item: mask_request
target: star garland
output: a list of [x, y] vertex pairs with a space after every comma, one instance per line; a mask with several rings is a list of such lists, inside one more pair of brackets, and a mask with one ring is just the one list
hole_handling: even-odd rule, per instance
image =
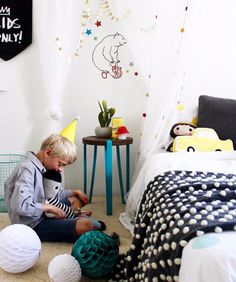
[[[115, 16], [111, 8], [108, 0], [100, 0], [99, 8], [95, 16], [91, 16], [91, 0], [83, 0], [82, 12], [81, 29], [79, 35], [79, 40], [72, 55], [69, 56], [65, 54], [62, 41], [59, 35], [55, 39], [57, 46], [57, 50], [62, 58], [70, 62], [78, 59], [79, 55], [80, 48], [82, 48], [85, 40], [85, 36], [87, 37], [93, 34], [91, 27], [89, 29], [87, 24], [92, 23], [98, 27], [102, 26], [101, 18], [105, 12], [111, 20], [117, 22], [121, 21], [121, 20], [125, 19], [131, 22], [135, 28], [142, 32], [146, 33], [154, 31], [156, 27], [156, 22], [148, 27], [142, 27], [137, 24], [137, 21], [134, 20], [134, 16], [129, 8], [121, 17]], [[94, 37], [94, 40], [98, 39]], [[138, 73], [134, 74], [138, 76]]]
[[89, 32], [89, 29], [86, 29], [87, 23], [90, 17], [90, 7], [91, 3], [89, 2], [92, 0], [83, 0], [83, 7], [82, 14], [81, 27], [82, 27], [80, 31], [79, 40], [77, 44], [76, 45], [75, 51], [71, 56], [67, 56], [64, 51], [63, 46], [63, 45], [59, 36], [55, 39], [57, 45], [57, 49], [59, 53], [59, 55], [63, 57], [63, 59], [64, 59], [70, 62], [76, 60], [79, 56], [79, 51], [81, 47], [83, 47], [84, 38], [84, 34], [90, 35], [91, 33], [91, 29]]
[[[156, 26], [157, 24], [156, 22], [151, 25], [148, 27], [142, 27], [139, 25], [138, 25], [137, 21], [134, 20], [134, 17], [131, 12], [125, 15], [125, 19], [129, 20], [132, 25], [138, 30], [144, 33], [151, 33], [156, 30]], [[157, 17], [154, 18], [157, 19]]]
[[106, 12], [110, 19], [113, 21], [119, 22], [121, 19], [126, 17], [130, 12], [129, 10], [126, 11], [123, 16], [119, 17], [115, 16], [114, 13], [113, 13], [109, 3], [109, 0], [101, 0], [100, 5], [101, 10]]
[[[133, 24], [134, 27], [140, 31], [145, 33], [154, 31], [156, 28], [156, 22], [150, 26], [148, 27], [142, 27], [139, 25], [138, 25], [137, 21], [134, 20], [134, 18], [133, 14], [129, 8], [121, 17], [119, 17], [115, 16], [113, 12], [109, 3], [109, 0], [101, 0], [100, 7], [101, 7], [101, 11], [106, 13], [112, 21], [120, 22], [119, 21], [123, 20], [121, 19], [125, 19], [129, 21]], [[156, 17], [155, 18], [156, 20]]]

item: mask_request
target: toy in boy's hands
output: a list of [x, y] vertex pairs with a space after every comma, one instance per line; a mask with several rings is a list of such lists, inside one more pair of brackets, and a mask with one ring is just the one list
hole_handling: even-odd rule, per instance
[[[62, 179], [61, 174], [59, 171], [53, 170], [47, 170], [43, 175], [44, 188], [46, 200], [45, 204], [46, 203], [50, 204], [62, 209], [65, 213], [65, 217], [68, 218], [75, 218], [76, 216], [73, 211], [70, 207], [60, 202], [59, 203], [58, 197], [61, 191], [63, 190], [61, 185]], [[49, 213], [45, 212], [46, 217], [56, 217], [56, 215], [52, 213]]]
[[[47, 203], [55, 206], [61, 209], [65, 212], [65, 217], [68, 218], [84, 217], [93, 223], [94, 230], [103, 230], [107, 229], [105, 223], [99, 220], [89, 217], [92, 214], [88, 211], [79, 209], [80, 210], [74, 211], [73, 211], [71, 207], [59, 201], [61, 191], [63, 191], [64, 190], [61, 184], [62, 180], [61, 174], [59, 171], [53, 170], [48, 170], [43, 174], [43, 178], [44, 188], [46, 199], [47, 199], [45, 203]], [[81, 191], [80, 190], [78, 196], [83, 206], [88, 202], [87, 197], [88, 196]], [[44, 212], [47, 217], [56, 217], [56, 215], [52, 213], [48, 213]]]
[[[174, 138], [178, 136], [191, 136], [196, 128], [196, 125], [195, 125], [191, 123], [187, 123], [184, 122], [180, 123], [175, 123], [172, 127], [170, 131], [170, 135], [173, 139]], [[168, 147], [166, 151], [173, 152], [173, 140], [170, 145]]]
[[[83, 214], [91, 216], [91, 212], [84, 210], [79, 209], [78, 211], [73, 211], [71, 207], [65, 204], [61, 203], [58, 199], [60, 194], [59, 193], [63, 190], [61, 185], [62, 179], [61, 174], [59, 171], [53, 170], [49, 170], [44, 173], [44, 180], [43, 178], [44, 184], [44, 188], [46, 199], [46, 203], [53, 205], [61, 209], [65, 212], [65, 217], [68, 218], [73, 218], [78, 217], [78, 216]], [[83, 206], [87, 204], [88, 200], [87, 195], [82, 192], [83, 191], [77, 191], [79, 192], [78, 196], [82, 205]], [[52, 213], [47, 213], [46, 211], [45, 215], [48, 217], [56, 217], [56, 215]]]

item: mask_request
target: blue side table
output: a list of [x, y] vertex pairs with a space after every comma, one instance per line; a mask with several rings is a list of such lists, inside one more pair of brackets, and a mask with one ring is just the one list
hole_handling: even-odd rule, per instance
[[120, 186], [120, 191], [121, 195], [122, 203], [125, 203], [124, 194], [124, 189], [122, 172], [121, 163], [120, 150], [120, 146], [126, 145], [126, 192], [128, 192], [130, 188], [130, 146], [133, 142], [133, 138], [128, 137], [124, 140], [102, 138], [94, 136], [89, 136], [81, 139], [84, 145], [84, 192], [87, 193], [87, 145], [91, 145], [94, 146], [93, 163], [92, 168], [92, 172], [90, 188], [89, 201], [90, 203], [92, 200], [96, 168], [97, 150], [97, 146], [103, 146], [105, 150], [105, 168], [106, 190], [106, 199], [107, 215], [112, 215], [112, 146], [116, 146], [117, 160], [118, 171]]

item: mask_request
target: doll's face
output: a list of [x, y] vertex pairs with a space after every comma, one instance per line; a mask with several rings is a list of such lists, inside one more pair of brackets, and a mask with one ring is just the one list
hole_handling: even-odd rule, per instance
[[46, 199], [50, 199], [51, 198], [56, 197], [56, 196], [58, 193], [60, 189], [61, 183], [53, 180], [44, 178], [43, 183], [44, 183], [44, 187], [45, 195]]
[[173, 129], [173, 135], [178, 136], [191, 136], [193, 134], [194, 128], [194, 127], [188, 124], [180, 124], [176, 125]]

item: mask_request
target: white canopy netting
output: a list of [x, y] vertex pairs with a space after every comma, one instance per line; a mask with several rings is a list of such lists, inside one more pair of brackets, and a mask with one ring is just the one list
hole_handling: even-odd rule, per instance
[[152, 66], [151, 83], [147, 104], [141, 138], [139, 157], [133, 178], [133, 184], [127, 199], [125, 216], [134, 217], [142, 193], [145, 188], [143, 180], [148, 161], [153, 154], [165, 151], [171, 141], [170, 134], [171, 127], [177, 122], [196, 122], [198, 106], [198, 99], [200, 95], [206, 95], [236, 99], [236, 82], [235, 78], [236, 68], [236, 20], [235, 13], [236, 3], [232, 0], [223, 3], [219, 0], [197, 1], [157, 1], [158, 18], [156, 39]]

